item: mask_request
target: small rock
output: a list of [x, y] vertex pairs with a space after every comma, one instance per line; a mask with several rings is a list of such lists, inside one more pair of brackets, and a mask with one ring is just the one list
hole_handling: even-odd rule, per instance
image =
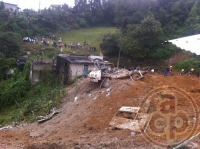
[[19, 125], [19, 123], [17, 122], [12, 122], [12, 126], [15, 127]]
[[84, 145], [84, 148], [88, 149], [92, 146], [89, 145]]
[[103, 91], [99, 92], [102, 94], [105, 92]]
[[111, 88], [106, 89], [107, 92], [110, 92], [111, 90]]
[[53, 112], [57, 110], [57, 109], [58, 108], [54, 107], [49, 111], [52, 112]]
[[95, 100], [97, 99], [97, 96], [96, 96], [92, 99]]
[[135, 136], [135, 132], [131, 132], [131, 136]]
[[115, 137], [111, 139], [113, 140], [112, 141], [115, 143], [119, 140], [117, 139], [119, 138]]
[[37, 132], [31, 131], [30, 133], [30, 137], [35, 138], [40, 137], [42, 135]]
[[110, 92], [109, 91], [106, 95], [106, 97], [110, 96]]
[[74, 149], [81, 149], [81, 147], [79, 146], [75, 146]]
[[78, 100], [78, 96], [75, 96], [74, 98], [74, 102], [76, 102]]

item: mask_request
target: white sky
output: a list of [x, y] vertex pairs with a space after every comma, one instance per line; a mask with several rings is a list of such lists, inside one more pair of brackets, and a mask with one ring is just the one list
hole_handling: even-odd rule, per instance
[[63, 3], [67, 4], [72, 7], [74, 6], [74, 0], [5, 0], [1, 0], [4, 2], [14, 4], [18, 4], [18, 7], [22, 8], [20, 9], [22, 10], [26, 8], [31, 9], [38, 10], [39, 8], [39, 1], [40, 1], [40, 9], [49, 8], [50, 5], [53, 4], [65, 4]]

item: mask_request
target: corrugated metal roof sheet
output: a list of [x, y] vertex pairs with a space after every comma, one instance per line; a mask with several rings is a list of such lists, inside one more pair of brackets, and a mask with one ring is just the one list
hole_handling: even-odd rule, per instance
[[[81, 64], [82, 63], [93, 64], [93, 59], [92, 61], [91, 56], [83, 55], [75, 55], [63, 54], [59, 54], [59, 56], [71, 63], [73, 63], [77, 64], [75, 63], [79, 64], [77, 63]], [[99, 63], [109, 64], [113, 64], [107, 61], [103, 61]], [[100, 58], [98, 57], [94, 56], [94, 58]]]

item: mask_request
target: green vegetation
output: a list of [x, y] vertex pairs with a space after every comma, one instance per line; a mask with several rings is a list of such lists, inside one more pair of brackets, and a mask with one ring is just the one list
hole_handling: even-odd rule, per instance
[[21, 72], [15, 69], [14, 74], [11, 75], [9, 79], [0, 82], [0, 100], [1, 98], [0, 105], [0, 124], [6, 124], [10, 122], [13, 122], [13, 120], [17, 122], [26, 121], [30, 122], [31, 121], [35, 121], [37, 117], [37, 116], [42, 115], [46, 116], [45, 115], [49, 113], [52, 108], [57, 107], [60, 105], [61, 99], [65, 94], [64, 88], [63, 87], [53, 73], [45, 72], [44, 73], [44, 78], [42, 82], [32, 86], [28, 78], [29, 73], [29, 69], [30, 63], [27, 63], [23, 71]]
[[[66, 33], [60, 34], [57, 36], [60, 37], [63, 39], [64, 43], [70, 44], [73, 43], [78, 43], [83, 44], [84, 40], [85, 41], [91, 45], [89, 46], [95, 47], [97, 48], [97, 52], [95, 54], [99, 55], [100, 48], [100, 44], [104, 35], [108, 33], [112, 34], [116, 32], [117, 29], [113, 27], [93, 27], [89, 28], [85, 28], [77, 30], [73, 30]], [[66, 50], [70, 51], [70, 49], [68, 49]], [[81, 54], [80, 50], [79, 53]], [[71, 52], [73, 52], [72, 50]]]
[[[96, 51], [94, 52], [87, 51], [83, 49], [81, 50], [77, 50], [66, 47], [67, 48], [63, 47], [63, 51], [61, 53], [60, 48], [57, 48], [50, 46], [52, 45], [46, 46], [41, 43], [41, 42], [37, 44], [27, 43], [21, 43], [21, 51], [23, 51], [21, 54], [24, 54], [24, 51], [26, 52], [28, 51], [32, 53], [29, 56], [30, 60], [32, 60], [35, 58], [51, 58], [56, 57], [59, 53], [74, 54], [74, 52], [77, 54], [82, 54], [91, 55], [89, 54], [95, 55], [99, 55], [100, 53], [100, 44], [102, 40], [104, 35], [109, 33], [109, 34], [113, 33], [112, 34], [118, 31], [115, 27], [92, 27], [90, 28], [85, 28], [77, 30], [72, 30], [68, 32], [60, 33], [58, 33], [58, 38], [62, 38], [63, 42], [64, 43], [68, 44], [75, 43], [80, 43], [82, 46], [84, 41], [85, 41], [91, 45], [89, 46], [96, 47]], [[47, 39], [50, 43], [54, 40], [48, 39]]]
[[[29, 121], [35, 120], [38, 115], [44, 115], [48, 113], [51, 108], [59, 106], [60, 100], [64, 93], [64, 88], [52, 73], [46, 72], [43, 81], [35, 85], [31, 85], [28, 75], [29, 73], [28, 64], [22, 72], [18, 70], [15, 63], [17, 57], [25, 55], [28, 51], [32, 53], [28, 56], [30, 62], [35, 58], [51, 58], [55, 57], [60, 53], [92, 54], [99, 55], [101, 51], [105, 55], [110, 57], [115, 64], [120, 50], [122, 56], [120, 64], [122, 66], [136, 64], [142, 66], [142, 63], [154, 66], [158, 62], [163, 65], [166, 60], [182, 50], [171, 44], [165, 44], [166, 40], [180, 37], [200, 33], [200, 21], [199, 17], [200, 13], [200, 0], [150, 0], [146, 1], [138, 0], [75, 0], [75, 4], [74, 9], [65, 4], [55, 9], [48, 8], [44, 10], [39, 14], [32, 10], [26, 9], [21, 12], [11, 12], [5, 9], [2, 1], [0, 7], [0, 110], [1, 114], [0, 121], [0, 125], [8, 123], [12, 120], [19, 121]], [[78, 43], [83, 44], [84, 41], [97, 48], [96, 52], [91, 52], [84, 50], [76, 50], [63, 47], [63, 50], [49, 46], [44, 46], [40, 41], [38, 44], [22, 43], [22, 38], [35, 36], [40, 37], [47, 37], [49, 33], [56, 34], [58, 38], [62, 38], [64, 43], [68, 44], [73, 43]], [[192, 67], [199, 73], [199, 58], [193, 58], [181, 62], [177, 65], [176, 69], [189, 69]], [[8, 73], [14, 70], [14, 74]], [[51, 43], [53, 40], [48, 39]]]
[[200, 59], [198, 58], [192, 58], [182, 61], [180, 61], [176, 66], [176, 67], [178, 70], [185, 69], [186, 72], [190, 70], [192, 68], [196, 71], [194, 72], [200, 73]]

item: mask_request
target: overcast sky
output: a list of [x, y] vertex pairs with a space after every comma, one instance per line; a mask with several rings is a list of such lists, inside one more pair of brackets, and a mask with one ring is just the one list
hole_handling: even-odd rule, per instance
[[40, 1], [40, 8], [42, 9], [46, 7], [47, 8], [52, 4], [63, 4], [65, 3], [72, 7], [73, 5], [74, 7], [74, 0], [5, 0], [1, 0], [4, 2], [14, 4], [18, 4], [18, 7], [22, 8], [20, 9], [22, 10], [26, 8], [31, 9], [38, 10], [39, 8], [39, 1]]

